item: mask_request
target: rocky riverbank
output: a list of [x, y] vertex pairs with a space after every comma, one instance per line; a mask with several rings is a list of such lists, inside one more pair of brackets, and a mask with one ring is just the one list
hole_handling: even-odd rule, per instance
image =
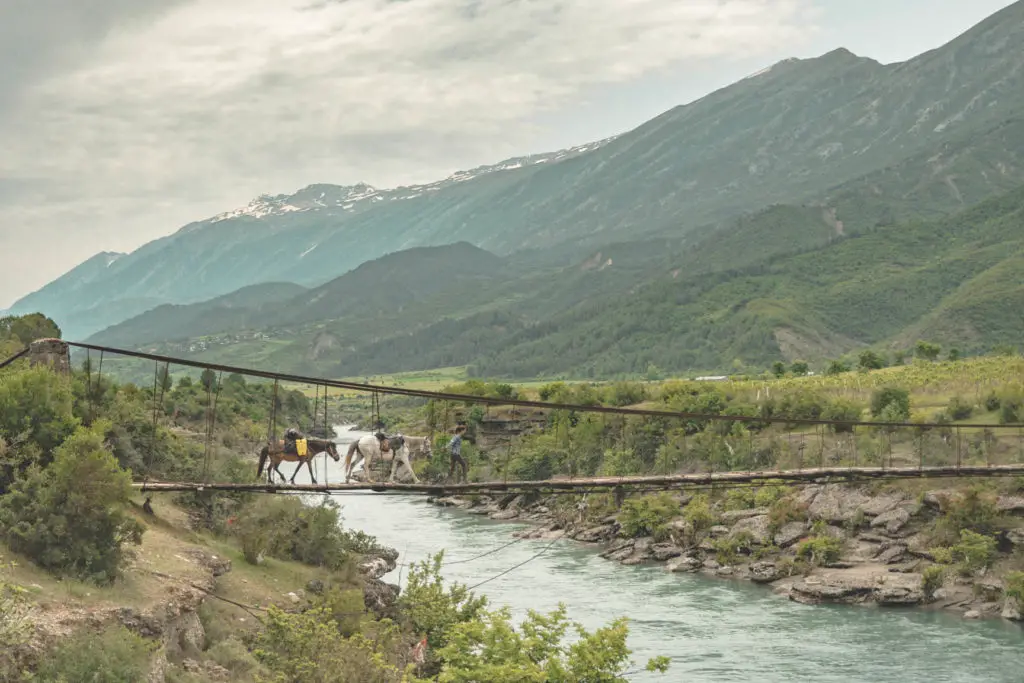
[[710, 515], [686, 515], [693, 497], [687, 494], [661, 494], [662, 505], [670, 499], [680, 513], [659, 526], [654, 534], [631, 536], [624, 527], [623, 510], [595, 514], [585, 497], [568, 502], [560, 496], [542, 498], [519, 495], [433, 498], [430, 502], [501, 520], [532, 524], [532, 528], [518, 531], [515, 535], [530, 538], [567, 538], [600, 547], [602, 557], [628, 565], [659, 563], [669, 572], [693, 572], [768, 585], [777, 593], [805, 604], [831, 603], [906, 606], [954, 610], [969, 618], [996, 617], [1021, 622], [1021, 605], [1005, 579], [1024, 566], [1024, 496], [991, 496], [1004, 527], [992, 536], [995, 550], [986, 568], [968, 570], [936, 555], [935, 524], [963, 494], [953, 490], [937, 490], [914, 495], [896, 490], [877, 494], [845, 485], [820, 484], [789, 492], [770, 506], [730, 510], [728, 500], [700, 501]]

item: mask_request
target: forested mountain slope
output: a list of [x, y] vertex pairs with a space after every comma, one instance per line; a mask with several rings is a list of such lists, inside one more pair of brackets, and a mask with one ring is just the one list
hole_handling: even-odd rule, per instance
[[699, 100], [676, 108], [619, 137], [572, 150], [516, 159], [467, 172], [425, 186], [380, 190], [367, 186], [313, 185], [292, 195], [263, 196], [245, 208], [199, 222], [123, 256], [83, 278], [75, 271], [14, 305], [13, 311], [46, 310], [76, 338], [138, 314], [141, 306], [202, 301], [256, 283], [286, 281], [316, 287], [368, 260], [406, 248], [466, 241], [502, 257], [525, 249], [561, 251], [576, 259], [605, 245], [651, 236], [683, 240], [704, 238], [707, 228], [774, 204], [819, 204], [831, 211], [843, 234], [920, 217], [936, 217], [1024, 183], [1024, 2], [1017, 2], [943, 47], [901, 64], [884, 66], [841, 49], [811, 60], [787, 60]]

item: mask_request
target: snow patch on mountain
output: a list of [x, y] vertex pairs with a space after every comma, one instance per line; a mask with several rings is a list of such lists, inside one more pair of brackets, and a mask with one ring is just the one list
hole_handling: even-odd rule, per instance
[[[423, 185], [403, 186], [391, 189], [379, 189], [364, 183], [351, 186], [316, 184], [308, 186], [291, 195], [261, 195], [244, 207], [219, 214], [204, 223], [211, 224], [244, 217], [260, 219], [298, 212], [317, 211], [329, 211], [356, 212], [383, 201], [396, 201], [413, 199], [427, 193], [436, 192], [446, 187], [496, 173], [513, 171], [545, 163], [555, 163], [596, 150], [620, 136], [614, 136], [602, 140], [558, 151], [509, 159], [499, 163], [456, 172], [442, 180]], [[194, 224], [194, 230], [203, 224]]]

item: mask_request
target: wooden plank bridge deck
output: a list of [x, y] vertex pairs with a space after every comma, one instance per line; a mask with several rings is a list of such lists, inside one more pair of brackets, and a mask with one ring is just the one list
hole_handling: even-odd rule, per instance
[[653, 476], [601, 477], [528, 481], [494, 481], [457, 484], [364, 482], [313, 484], [265, 484], [174, 482], [134, 482], [133, 488], [153, 492], [211, 491], [273, 493], [337, 493], [382, 492], [406, 494], [446, 495], [497, 492], [536, 492], [568, 493], [601, 490], [662, 490], [693, 487], [757, 485], [770, 481], [791, 484], [807, 484], [825, 481], [847, 481], [888, 479], [1024, 476], [1024, 464], [985, 466], [893, 467], [863, 467], [809, 468], [797, 470], [749, 472], [724, 472]]

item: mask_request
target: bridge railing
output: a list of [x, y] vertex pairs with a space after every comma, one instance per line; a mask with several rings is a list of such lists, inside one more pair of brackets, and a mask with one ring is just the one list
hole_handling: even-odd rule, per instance
[[[991, 468], [1024, 465], [1024, 424], [938, 418], [914, 421], [885, 419], [893, 412], [882, 412], [880, 418], [862, 418], [866, 411], [846, 409], [841, 420], [822, 417], [823, 411], [798, 405], [794, 415], [756, 398], [732, 405], [702, 403], [683, 396], [641, 396], [642, 402], [622, 407], [579, 392], [557, 391], [546, 400], [519, 397], [505, 388], [481, 395], [359, 383], [232, 366], [88, 344], [70, 343], [72, 347], [100, 354], [101, 369], [103, 355], [132, 358], [166, 368], [176, 366], [261, 378], [272, 382], [316, 387], [317, 413], [326, 407], [330, 390], [333, 411], [345, 409], [362, 415], [366, 427], [381, 417], [409, 435], [431, 435], [434, 449], [429, 462], [414, 463], [421, 478], [434, 483], [448, 482], [449, 460], [446, 448], [454, 427], [462, 421], [469, 428], [465, 453], [471, 480], [492, 482], [557, 481], [642, 475], [659, 476], [736, 472], [794, 472], [861, 468], [928, 471]], [[329, 421], [323, 414], [321, 427]]]

